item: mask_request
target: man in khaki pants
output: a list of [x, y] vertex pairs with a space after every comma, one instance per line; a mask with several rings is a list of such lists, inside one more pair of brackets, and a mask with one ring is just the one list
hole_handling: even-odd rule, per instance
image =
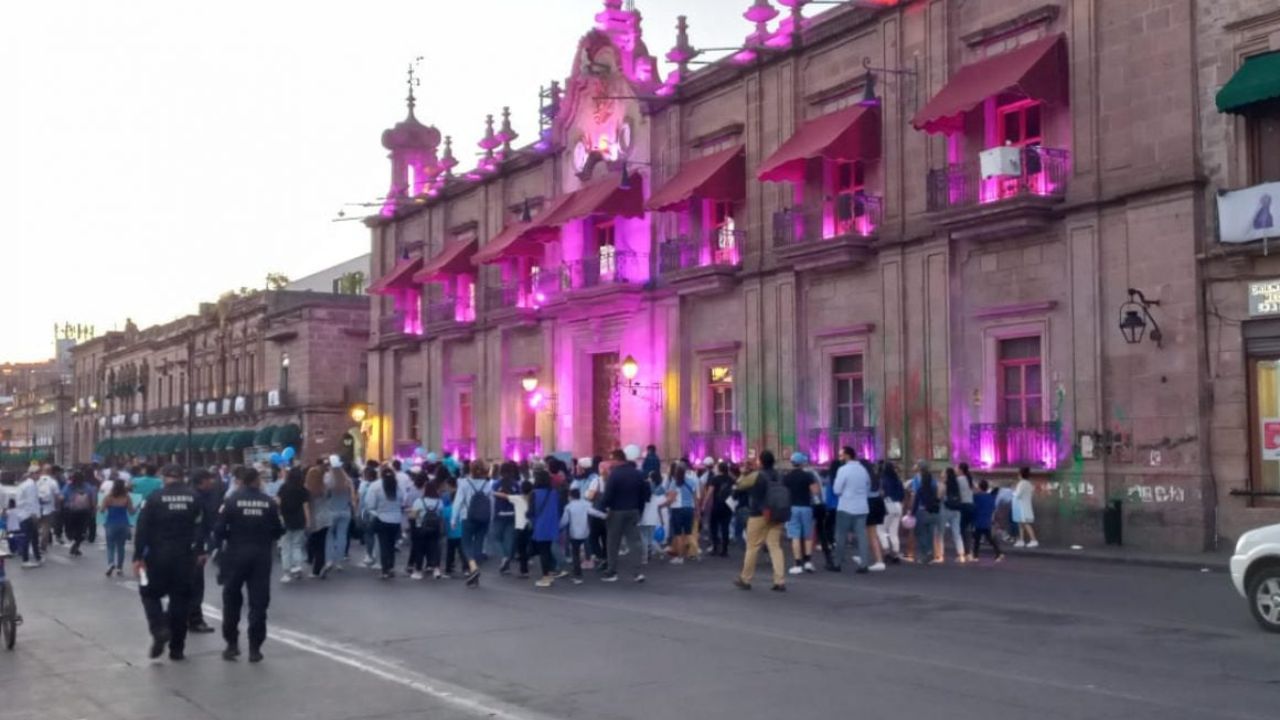
[[755, 574], [759, 551], [762, 545], [767, 545], [772, 567], [773, 582], [771, 590], [778, 592], [786, 592], [785, 580], [786, 564], [781, 544], [782, 533], [785, 526], [785, 519], [766, 517], [765, 511], [770, 484], [780, 482], [774, 467], [775, 457], [771, 451], [765, 450], [760, 455], [761, 470], [745, 475], [739, 484], [738, 489], [747, 491], [749, 496], [749, 517], [746, 529], [746, 551], [741, 575], [733, 583], [742, 590], [750, 590], [752, 580]]

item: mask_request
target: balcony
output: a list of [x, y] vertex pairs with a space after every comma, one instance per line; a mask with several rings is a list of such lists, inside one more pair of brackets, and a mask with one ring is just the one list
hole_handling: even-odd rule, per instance
[[426, 331], [431, 337], [470, 333], [475, 320], [475, 308], [468, 298], [461, 303], [455, 298], [446, 298], [427, 305], [426, 311]]
[[872, 428], [816, 428], [809, 431], [809, 453], [811, 461], [824, 464], [838, 457], [843, 447], [851, 447], [857, 452], [859, 458], [874, 461], [878, 459], [876, 430]]
[[538, 457], [542, 455], [542, 444], [540, 438], [507, 437], [504, 443], [504, 458], [512, 461], [519, 462], [526, 460], [532, 457]]
[[632, 286], [642, 283], [647, 274], [646, 257], [630, 252], [619, 251], [611, 254], [596, 254], [564, 265], [561, 287], [568, 291], [590, 290], [615, 286]]
[[534, 321], [537, 309], [532, 302], [526, 289], [519, 283], [508, 283], [497, 286], [486, 287], [483, 294], [485, 312], [490, 319], [500, 322], [530, 323]]
[[535, 296], [536, 305], [558, 315], [570, 315], [584, 317], [638, 307], [640, 292], [649, 274], [648, 256], [619, 250], [611, 254], [593, 255], [564, 264], [557, 268], [544, 268], [535, 282], [537, 289]]
[[978, 161], [929, 171], [927, 182], [927, 208], [936, 224], [951, 231], [956, 238], [994, 239], [1030, 233], [1044, 229], [1056, 216], [1055, 207], [1064, 201], [1070, 174], [1070, 154], [1068, 150], [1028, 146], [1021, 151], [1020, 174], [982, 178]]
[[877, 196], [861, 195], [841, 195], [824, 209], [798, 206], [776, 211], [773, 217], [773, 247], [778, 258], [800, 270], [832, 268], [865, 263], [871, 256], [870, 248], [882, 221], [883, 200]]
[[703, 458], [711, 457], [715, 460], [725, 460], [735, 462], [741, 462], [744, 457], [744, 439], [741, 432], [732, 431], [730, 432], [698, 432], [690, 433], [686, 445], [691, 459], [698, 463]]
[[746, 235], [743, 231], [720, 229], [699, 240], [686, 237], [671, 238], [659, 246], [659, 259], [658, 270], [661, 281], [676, 288], [680, 294], [713, 293], [730, 288], [736, 282], [735, 277], [741, 261], [740, 254]]
[[477, 443], [477, 439], [473, 437], [469, 438], [453, 438], [444, 440], [443, 451], [452, 453], [456, 459], [464, 460], [476, 459]]
[[1061, 429], [1059, 423], [1050, 422], [1022, 425], [993, 423], [973, 424], [970, 428], [970, 455], [982, 468], [1014, 468], [1025, 467], [1051, 470], [1057, 467], [1059, 455]]
[[392, 343], [409, 341], [419, 338], [423, 335], [423, 330], [420, 317], [415, 317], [404, 311], [399, 310], [383, 316], [379, 319], [379, 330], [382, 341]]

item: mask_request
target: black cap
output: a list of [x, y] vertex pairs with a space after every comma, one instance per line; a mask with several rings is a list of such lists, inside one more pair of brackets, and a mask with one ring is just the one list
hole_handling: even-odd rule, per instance
[[186, 475], [184, 468], [176, 464], [171, 464], [164, 467], [161, 473], [162, 477], [167, 478], [185, 479]]

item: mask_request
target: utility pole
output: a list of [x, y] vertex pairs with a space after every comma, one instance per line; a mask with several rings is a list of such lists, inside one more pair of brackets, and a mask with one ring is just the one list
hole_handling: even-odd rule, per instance
[[189, 330], [187, 338], [186, 379], [185, 385], [186, 395], [186, 432], [185, 455], [185, 465], [189, 470], [192, 466], [192, 444], [195, 409], [192, 402], [193, 390], [193, 374], [194, 334]]

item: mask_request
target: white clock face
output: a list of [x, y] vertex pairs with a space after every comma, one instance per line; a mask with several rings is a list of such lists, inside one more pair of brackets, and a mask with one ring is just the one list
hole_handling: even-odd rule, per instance
[[618, 146], [625, 152], [631, 151], [632, 143], [632, 131], [631, 122], [628, 118], [620, 124], [618, 130]]
[[580, 139], [574, 148], [573, 163], [576, 171], [580, 172], [584, 169], [588, 159], [589, 151], [584, 142]]

